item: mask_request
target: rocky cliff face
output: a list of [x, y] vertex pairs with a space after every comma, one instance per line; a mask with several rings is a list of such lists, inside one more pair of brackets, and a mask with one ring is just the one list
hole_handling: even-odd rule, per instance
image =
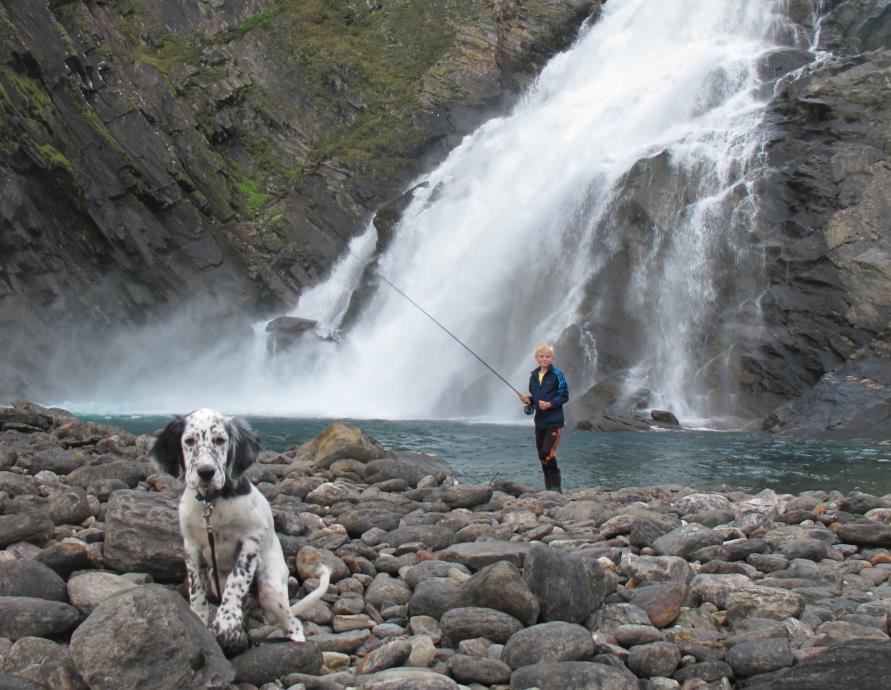
[[839, 3], [824, 19], [819, 48], [832, 51], [834, 57], [784, 84], [771, 105], [766, 125], [772, 137], [766, 152], [770, 172], [760, 191], [768, 289], [761, 303], [769, 337], [760, 353], [762, 369], [757, 375], [761, 384], [789, 400], [765, 420], [765, 429], [823, 436], [888, 436], [891, 417], [891, 350], [888, 327], [891, 322], [891, 141], [888, 128], [891, 109], [891, 6], [859, 0]]
[[452, 0], [443, 3], [341, 0], [159, 0], [113, 3], [53, 0], [26, 3], [2, 0], [0, 16], [0, 397], [55, 395], [42, 374], [45, 356], [64, 345], [97, 340], [180, 311], [197, 333], [245, 327], [248, 319], [274, 314], [291, 305], [302, 288], [317, 281], [341, 249], [337, 243], [361, 230], [374, 210], [398, 194], [407, 181], [488, 114], [508, 104], [551, 54], [569, 44], [583, 18], [598, 10], [600, 0], [497, 0]]

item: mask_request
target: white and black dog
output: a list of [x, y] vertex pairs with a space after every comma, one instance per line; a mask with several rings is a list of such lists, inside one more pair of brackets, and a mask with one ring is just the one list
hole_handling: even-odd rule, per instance
[[[227, 654], [244, 649], [249, 642], [243, 628], [242, 605], [252, 583], [256, 583], [259, 602], [271, 623], [281, 626], [291, 641], [305, 641], [303, 627], [297, 615], [325, 595], [330, 581], [330, 569], [322, 566], [318, 587], [291, 608], [288, 596], [288, 570], [281, 546], [275, 534], [271, 508], [265, 497], [243, 474], [259, 455], [260, 443], [252, 430], [241, 420], [226, 417], [210, 409], [199, 409], [183, 417], [177, 417], [160, 433], [150, 452], [159, 467], [175, 477], [184, 476], [186, 487], [179, 504], [179, 521], [184, 542], [191, 609], [207, 624]], [[208, 591], [220, 601], [213, 621]]]

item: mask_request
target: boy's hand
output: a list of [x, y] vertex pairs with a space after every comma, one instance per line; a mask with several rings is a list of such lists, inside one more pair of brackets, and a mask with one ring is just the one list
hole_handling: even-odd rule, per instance
[[539, 401], [539, 406], [541, 410], [547, 410], [551, 408], [552, 408], [552, 404], [548, 402], [544, 401]]
[[530, 396], [528, 395], [522, 395], [518, 394], [519, 399], [525, 404], [523, 405], [528, 405], [530, 402]]

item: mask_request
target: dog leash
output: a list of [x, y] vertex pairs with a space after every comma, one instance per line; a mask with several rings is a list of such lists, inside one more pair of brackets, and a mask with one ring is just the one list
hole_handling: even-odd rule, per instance
[[207, 533], [211, 554], [212, 565], [216, 596], [219, 601], [222, 597], [222, 592], [220, 587], [217, 562], [215, 548], [215, 539], [211, 519], [214, 508], [213, 502], [220, 494], [220, 492], [215, 492], [211, 494], [201, 495], [196, 492], [196, 498], [204, 504], [203, 513], [203, 517]]

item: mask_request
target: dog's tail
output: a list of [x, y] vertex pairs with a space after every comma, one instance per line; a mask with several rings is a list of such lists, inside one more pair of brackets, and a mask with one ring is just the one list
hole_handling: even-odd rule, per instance
[[298, 602], [291, 607], [291, 613], [296, 616], [307, 609], [323, 597], [329, 588], [330, 582], [331, 571], [329, 567], [325, 565], [320, 565], [318, 570], [320, 581], [319, 586]]

